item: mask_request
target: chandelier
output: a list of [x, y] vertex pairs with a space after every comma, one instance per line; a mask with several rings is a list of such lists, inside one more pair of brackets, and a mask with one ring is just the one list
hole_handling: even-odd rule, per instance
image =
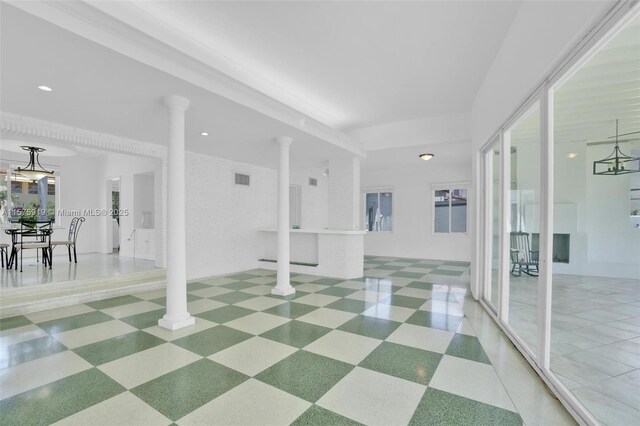
[[640, 157], [634, 157], [626, 155], [620, 150], [619, 145], [618, 137], [638, 133], [638, 132], [629, 133], [624, 135], [618, 135], [618, 121], [616, 118], [616, 125], [615, 146], [613, 152], [605, 158], [601, 160], [594, 161], [593, 166], [593, 175], [615, 175], [635, 173], [640, 172]]

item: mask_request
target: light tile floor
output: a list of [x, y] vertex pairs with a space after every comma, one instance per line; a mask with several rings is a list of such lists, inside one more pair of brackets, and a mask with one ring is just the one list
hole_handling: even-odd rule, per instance
[[[640, 424], [640, 322], [640, 280], [553, 274], [551, 332], [551, 369], [565, 385], [592, 413], [602, 423], [614, 425]], [[520, 277], [510, 276], [510, 319], [513, 329], [533, 349], [536, 345], [536, 315], [538, 282], [536, 278], [524, 275]]]
[[275, 282], [275, 273], [261, 269], [189, 283], [189, 307], [197, 307], [196, 325], [173, 332], [157, 327], [157, 321], [164, 313], [163, 291], [151, 291], [71, 307], [0, 320], [0, 424], [158, 425], [225, 424], [348, 424], [415, 425], [440, 424], [481, 425], [570, 424], [574, 423], [478, 304], [467, 295], [468, 267], [465, 263], [366, 257], [365, 279], [341, 280], [300, 275], [291, 276], [297, 293], [284, 299], [268, 294]]
[[33, 257], [23, 258], [23, 271], [12, 269], [0, 268], [0, 289], [22, 288], [31, 286], [76, 280], [81, 280], [157, 269], [153, 261], [119, 256], [117, 253], [111, 254], [100, 254], [94, 253], [78, 255], [78, 263], [69, 262], [66, 250], [63, 255], [54, 255], [51, 269], [45, 267]]

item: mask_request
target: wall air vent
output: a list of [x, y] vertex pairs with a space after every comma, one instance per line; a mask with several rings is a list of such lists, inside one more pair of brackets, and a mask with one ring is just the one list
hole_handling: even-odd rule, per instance
[[318, 182], [317, 178], [311, 178], [310, 176], [309, 181], [309, 185], [312, 186], [318, 186]]
[[241, 185], [250, 186], [250, 175], [238, 173], [235, 173], [235, 184]]

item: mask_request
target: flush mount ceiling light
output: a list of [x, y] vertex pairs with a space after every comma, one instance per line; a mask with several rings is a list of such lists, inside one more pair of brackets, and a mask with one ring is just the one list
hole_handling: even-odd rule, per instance
[[566, 157], [570, 159], [573, 159], [577, 157], [578, 155], [578, 154], [574, 152], [570, 152], [566, 154]]
[[200, 135], [203, 136], [207, 136], [210, 134], [207, 132], [201, 132]]
[[640, 172], [640, 157], [634, 157], [624, 154], [619, 147], [619, 136], [623, 136], [640, 133], [640, 132], [635, 132], [619, 135], [618, 130], [618, 121], [616, 118], [616, 135], [611, 137], [611, 138], [615, 137], [615, 146], [613, 152], [607, 157], [601, 160], [594, 161], [593, 166], [593, 175], [615, 175], [635, 173]]
[[43, 90], [41, 91], [50, 92], [54, 90], [50, 87], [45, 85], [42, 85], [38, 86], [38, 89]]
[[[30, 159], [28, 165], [24, 168], [19, 167], [15, 169], [16, 174], [23, 176], [32, 181], [38, 181], [46, 177], [46, 178], [53, 177], [53, 171], [45, 170], [42, 166], [39, 161], [39, 153], [45, 151], [45, 149], [37, 147], [27, 146], [20, 146], [24, 150], [29, 151], [29, 155]], [[36, 165], [38, 166], [36, 169]]]
[[423, 153], [419, 155], [420, 158], [426, 161], [427, 161], [433, 158], [434, 156], [434, 154], [430, 153]]

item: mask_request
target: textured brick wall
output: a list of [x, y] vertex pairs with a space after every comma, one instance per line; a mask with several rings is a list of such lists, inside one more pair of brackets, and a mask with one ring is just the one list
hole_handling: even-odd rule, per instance
[[360, 159], [356, 157], [350, 156], [348, 157], [330, 158], [329, 165], [330, 174], [329, 179], [329, 190], [328, 203], [329, 207], [328, 216], [328, 224], [330, 229], [354, 230], [359, 228], [360, 188]]

